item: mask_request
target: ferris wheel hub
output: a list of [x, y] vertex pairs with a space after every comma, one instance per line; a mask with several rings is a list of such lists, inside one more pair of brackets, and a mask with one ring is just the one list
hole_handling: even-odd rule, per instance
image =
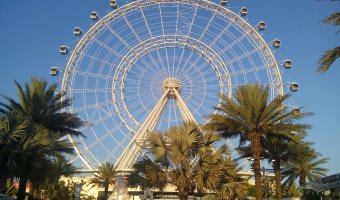
[[164, 80], [162, 85], [163, 91], [163, 93], [168, 90], [170, 90], [169, 94], [172, 98], [175, 94], [175, 92], [176, 90], [179, 94], [182, 86], [182, 85], [180, 81], [178, 79], [171, 77], [172, 78], [168, 78]]

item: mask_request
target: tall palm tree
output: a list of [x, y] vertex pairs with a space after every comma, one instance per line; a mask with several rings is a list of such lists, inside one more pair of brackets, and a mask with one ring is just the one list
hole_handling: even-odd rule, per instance
[[[57, 84], [48, 85], [44, 79], [38, 80], [32, 77], [30, 85], [26, 82], [23, 89], [17, 82], [15, 82], [17, 89], [19, 102], [9, 97], [3, 96], [7, 101], [7, 103], [0, 103], [0, 112], [3, 115], [7, 115], [12, 112], [20, 113], [22, 122], [22, 123], [27, 122], [29, 127], [26, 132], [26, 135], [34, 138], [36, 134], [40, 137], [43, 133], [47, 135], [43, 138], [54, 142], [50, 142], [47, 149], [44, 147], [45, 153], [36, 148], [35, 150], [40, 152], [46, 159], [41, 161], [46, 164], [48, 161], [46, 157], [51, 156], [56, 152], [72, 153], [73, 151], [69, 143], [61, 139], [68, 134], [76, 135], [80, 135], [80, 132], [76, 129], [81, 127], [83, 123], [79, 117], [72, 113], [66, 112], [63, 110], [70, 105], [70, 99], [66, 98], [64, 92], [57, 92]], [[25, 191], [27, 177], [19, 180], [23, 189], [18, 191], [19, 193]], [[24, 175], [28, 175], [27, 171]], [[34, 182], [30, 183], [34, 186]], [[18, 195], [22, 197], [22, 194]]]
[[98, 170], [97, 173], [95, 173], [93, 178], [90, 180], [89, 184], [94, 185], [96, 185], [100, 187], [104, 187], [104, 200], [107, 200], [108, 198], [108, 191], [109, 185], [113, 185], [115, 184], [117, 172], [115, 167], [114, 164], [112, 164], [108, 162], [107, 162], [100, 166], [99, 166], [97, 170]]
[[268, 160], [272, 165], [274, 171], [275, 179], [275, 187], [277, 199], [280, 200], [282, 199], [281, 182], [281, 164], [287, 162], [291, 157], [295, 156], [296, 152], [292, 152], [290, 148], [289, 147], [289, 143], [293, 141], [291, 141], [283, 140], [279, 138], [268, 137], [268, 139], [263, 142], [266, 143], [262, 146], [264, 146], [266, 151], [265, 153]]
[[[318, 71], [323, 73], [327, 71], [330, 67], [340, 56], [340, 46], [338, 46], [334, 48], [325, 52], [320, 59], [318, 63]], [[340, 12], [336, 12], [336, 13], [331, 14], [328, 16], [323, 20], [323, 24], [332, 24], [336, 26], [339, 26], [340, 24]]]
[[[281, 165], [286, 163], [295, 158], [300, 152], [293, 148], [292, 147], [300, 144], [305, 136], [305, 133], [300, 133], [296, 134], [289, 134], [288, 137], [290, 139], [284, 139], [270, 136], [265, 138], [262, 138], [261, 143], [263, 150], [261, 153], [261, 157], [267, 159], [268, 162], [271, 163], [274, 171], [275, 179], [275, 190], [277, 199], [280, 200], [282, 199], [282, 193], [281, 182], [282, 178], [281, 173]], [[246, 147], [241, 147], [237, 149], [241, 156], [240, 158], [247, 158], [251, 157], [251, 150], [250, 145]]]
[[[169, 129], [165, 133], [157, 132], [151, 133], [147, 139], [148, 143], [146, 157], [135, 164], [134, 167], [136, 171], [129, 176], [129, 182], [130, 186], [139, 186], [153, 188], [157, 188], [162, 190], [168, 183], [177, 187], [178, 195], [181, 200], [188, 199], [189, 194], [196, 190], [200, 193], [204, 193], [207, 189], [216, 191], [224, 189], [233, 191], [232, 195], [243, 194], [242, 192], [238, 192], [241, 186], [235, 184], [230, 188], [225, 181], [232, 180], [233, 175], [226, 176], [228, 172], [232, 171], [227, 163], [233, 162], [229, 159], [227, 147], [223, 145], [219, 149], [214, 149], [214, 145], [220, 138], [218, 135], [211, 133], [202, 134], [196, 125], [191, 123], [184, 123], [182, 126]], [[221, 188], [222, 184], [225, 187]]]
[[41, 126], [51, 131], [51, 133], [56, 134], [60, 137], [66, 136], [67, 134], [76, 135], [80, 135], [80, 132], [76, 130], [83, 125], [82, 121], [76, 114], [64, 111], [69, 105], [70, 107], [71, 100], [65, 97], [66, 93], [62, 92], [57, 92], [58, 85], [55, 83], [49, 86], [46, 81], [47, 80], [42, 79], [38, 80], [32, 77], [31, 84], [25, 83], [23, 89], [16, 81], [15, 84], [17, 89], [19, 102], [18, 102], [11, 98], [6, 96], [2, 96], [8, 101], [8, 104], [0, 103], [1, 108], [0, 111], [4, 113], [11, 111], [16, 111], [21, 113], [32, 124]]
[[213, 114], [209, 116], [209, 120], [204, 129], [216, 131], [225, 138], [232, 138], [239, 137], [240, 145], [244, 145], [246, 141], [250, 141], [252, 157], [254, 158], [253, 166], [254, 166], [255, 179], [256, 199], [262, 199], [261, 172], [260, 160], [261, 158], [260, 154], [262, 150], [261, 138], [269, 136], [283, 138], [287, 138], [286, 132], [296, 131], [300, 132], [310, 126], [307, 125], [294, 123], [294, 121], [305, 116], [306, 114], [295, 115], [293, 111], [283, 106], [284, 102], [290, 95], [278, 96], [271, 101], [268, 100], [269, 94], [269, 88], [255, 84], [256, 85], [246, 85], [238, 87], [233, 95], [233, 99], [226, 96], [222, 96], [222, 102], [216, 109], [223, 114]]
[[325, 164], [328, 160], [328, 158], [319, 158], [320, 154], [316, 152], [311, 146], [311, 143], [305, 142], [304, 144], [299, 146], [295, 146], [296, 150], [300, 152], [296, 157], [286, 164], [283, 171], [283, 175], [286, 179], [284, 183], [285, 184], [291, 185], [298, 179], [299, 184], [302, 189], [304, 195], [305, 189], [307, 185], [307, 180], [312, 182], [319, 179], [324, 176], [328, 170], [319, 165]]

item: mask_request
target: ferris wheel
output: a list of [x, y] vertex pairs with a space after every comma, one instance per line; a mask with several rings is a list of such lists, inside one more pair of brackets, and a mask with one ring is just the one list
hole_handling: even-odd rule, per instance
[[[283, 94], [284, 90], [279, 65], [273, 56], [272, 49], [280, 47], [281, 41], [276, 39], [268, 43], [262, 38], [260, 32], [265, 30], [267, 24], [262, 21], [254, 25], [249, 24], [245, 19], [248, 13], [247, 7], [242, 7], [237, 13], [226, 8], [226, 0], [216, 3], [204, 0], [138, 0], [118, 7], [116, 0], [111, 0], [110, 5], [114, 10], [101, 18], [96, 11], [89, 14], [95, 25], [85, 32], [81, 27], [74, 27], [73, 34], [81, 39], [75, 47], [61, 46], [59, 51], [64, 55], [69, 54], [67, 66], [63, 69], [62, 90], [67, 92], [67, 97], [74, 100], [68, 111], [76, 113], [87, 123], [81, 130], [86, 137], [70, 138], [78, 155], [73, 161], [81, 163], [91, 171], [106, 160], [113, 163], [121, 170], [129, 170], [142, 151], [145, 139], [150, 131], [165, 130], [170, 127], [180, 125], [187, 120], [203, 125], [209, 114], [215, 112], [214, 108], [218, 105], [222, 94], [230, 96], [237, 86], [252, 83], [269, 85], [271, 98]], [[284, 60], [282, 64], [284, 68], [290, 68], [293, 63], [289, 60]], [[51, 67], [51, 75], [57, 75], [59, 68]], [[291, 83], [291, 91], [297, 91], [298, 83]]]

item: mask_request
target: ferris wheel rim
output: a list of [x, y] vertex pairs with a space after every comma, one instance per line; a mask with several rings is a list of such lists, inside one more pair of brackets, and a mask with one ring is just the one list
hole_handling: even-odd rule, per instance
[[[152, 0], [148, 1], [144, 0], [140, 0], [138, 1], [129, 3], [118, 9], [108, 14], [103, 18], [93, 25], [84, 35], [80, 40], [77, 45], [74, 49], [71, 56], [68, 61], [64, 74], [62, 84], [62, 91], [66, 91], [69, 80], [72, 72], [73, 62], [79, 54], [82, 48], [86, 48], [87, 42], [91, 42], [91, 38], [96, 36], [96, 34], [106, 27], [114, 20], [113, 15], [119, 15], [125, 11], [123, 10], [131, 10], [140, 8], [144, 5], [145, 6], [153, 4], [168, 4], [166, 3], [175, 4], [187, 4], [197, 6], [199, 6], [204, 9], [213, 9], [205, 6], [207, 5], [213, 5], [214, 9], [219, 8], [211, 12], [219, 11], [223, 10], [231, 16], [228, 17], [235, 17], [235, 24], [233, 25], [238, 25], [240, 29], [244, 29], [248, 28], [249, 32], [249, 36], [252, 40], [256, 40], [267, 55], [269, 59], [272, 63], [270, 64], [274, 69], [275, 76], [276, 80], [275, 85], [277, 89], [278, 95], [283, 95], [283, 88], [280, 71], [277, 63], [275, 58], [268, 45], [254, 27], [253, 27], [245, 20], [228, 9], [224, 7], [218, 5], [213, 2], [204, 0], [183, 0], [185, 1], [177, 0]], [[72, 145], [80, 152], [76, 143], [71, 140]], [[230, 91], [229, 94], [230, 96], [232, 88], [230, 83], [228, 87]], [[82, 160], [86, 160], [82, 155], [78, 153]], [[124, 88], [124, 83], [123, 83], [121, 87]], [[119, 110], [117, 106], [115, 110]], [[87, 166], [91, 166], [88, 162]], [[219, 103], [221, 100], [219, 98]], [[119, 115], [121, 119], [123, 118]], [[114, 80], [112, 84], [114, 84]]]

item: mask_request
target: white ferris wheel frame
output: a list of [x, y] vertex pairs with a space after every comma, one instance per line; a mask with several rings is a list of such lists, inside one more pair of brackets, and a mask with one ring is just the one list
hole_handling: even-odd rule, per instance
[[[228, 86], [228, 95], [230, 96], [232, 92], [232, 84], [230, 80], [230, 73], [228, 70], [228, 63], [224, 63], [219, 54], [210, 45], [189, 36], [177, 33], [172, 35], [163, 34], [162, 36], [152, 37], [144, 41], [140, 40], [138, 45], [131, 47], [129, 53], [124, 55], [116, 69], [113, 79], [112, 93], [113, 97], [112, 101], [117, 111], [123, 110], [117, 113], [122, 122], [129, 130], [135, 134], [129, 145], [130, 148], [126, 148], [118, 160], [118, 169], [123, 170], [129, 170], [137, 157], [133, 154], [140, 148], [140, 141], [146, 138], [148, 132], [152, 130], [162, 111], [166, 103], [167, 97], [170, 90], [165, 91], [157, 106], [154, 109], [155, 114], [150, 114], [143, 124], [140, 123], [131, 115], [124, 102], [124, 89], [125, 79], [132, 65], [141, 57], [151, 51], [171, 46], [183, 48], [188, 48], [202, 55], [202, 57], [208, 61], [214, 69], [219, 85], [220, 94], [222, 94], [223, 87]], [[75, 67], [82, 56], [82, 52], [91, 41], [96, 39], [95, 35], [102, 31], [110, 28], [109, 24], [113, 22], [117, 17], [121, 16], [125, 13], [138, 9], [143, 13], [143, 7], [154, 5], [160, 6], [167, 3], [178, 4], [185, 4], [202, 8], [225, 17], [229, 19], [233, 24], [229, 24], [240, 30], [243, 30], [245, 34], [241, 37], [246, 37], [250, 39], [257, 45], [254, 51], [261, 51], [264, 58], [261, 57], [274, 74], [274, 80], [269, 79], [275, 87], [271, 87], [271, 95], [283, 95], [283, 86], [279, 67], [273, 54], [269, 46], [264, 40], [255, 27], [251, 26], [247, 21], [228, 9], [210, 1], [202, 0], [137, 0], [137, 1], [129, 3], [111, 12], [94, 24], [84, 35], [73, 50], [71, 56], [68, 61], [62, 82], [62, 91], [67, 92], [70, 84], [73, 80], [73, 75], [77, 74]], [[88, 162], [86, 158], [78, 148], [71, 136], [68, 136], [75, 150], [82, 161], [90, 170], [94, 170], [93, 166]], [[189, 112], [188, 116], [192, 113], [188, 110], [179, 93], [176, 92], [175, 96], [183, 112]], [[194, 121], [193, 117], [183, 117], [189, 121]], [[119, 38], [119, 36], [113, 29], [109, 30]], [[238, 38], [238, 41], [233, 42], [238, 43], [242, 38]], [[125, 43], [122, 37], [120, 42]], [[147, 23], [144, 14], [143, 14], [145, 22]], [[139, 131], [135, 132], [137, 126]], [[127, 156], [126, 152], [131, 152]], [[221, 81], [224, 77], [225, 82]], [[103, 43], [99, 45], [106, 46]], [[91, 150], [87, 151], [91, 154]]]

